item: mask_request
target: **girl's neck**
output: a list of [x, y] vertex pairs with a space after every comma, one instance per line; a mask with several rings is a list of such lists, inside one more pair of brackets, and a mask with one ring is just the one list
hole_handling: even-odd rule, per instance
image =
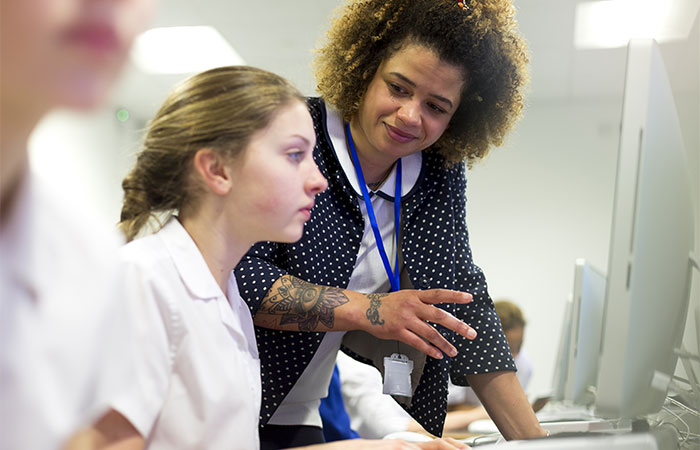
[[196, 214], [179, 219], [196, 244], [213, 276], [224, 294], [228, 296], [228, 282], [232, 271], [241, 259], [250, 248], [252, 244], [239, 242], [232, 238], [232, 228], [226, 224], [221, 215], [206, 213], [210, 209], [204, 203]]
[[362, 131], [355, 118], [350, 121], [350, 127], [352, 138], [358, 157], [366, 183], [374, 188], [380, 186], [385, 181], [392, 169], [397, 159], [383, 154], [379, 152], [371, 145]]

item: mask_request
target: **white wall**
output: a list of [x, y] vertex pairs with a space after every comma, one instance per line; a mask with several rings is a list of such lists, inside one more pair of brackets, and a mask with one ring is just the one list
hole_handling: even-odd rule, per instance
[[621, 102], [530, 105], [524, 118], [505, 147], [496, 149], [468, 173], [468, 223], [475, 260], [485, 272], [493, 298], [508, 298], [521, 306], [528, 321], [524, 346], [532, 358], [535, 368], [529, 392], [535, 395], [550, 390], [554, 363], [565, 305], [573, 285], [574, 260], [583, 256], [601, 270], [606, 270], [618, 143]]
[[116, 225], [119, 219], [122, 198], [121, 181], [131, 167], [140, 137], [139, 130], [143, 125], [137, 120], [132, 120], [122, 123], [116, 119], [116, 108], [106, 107], [91, 114], [60, 110], [52, 113], [45, 117], [33, 133], [29, 144], [30, 156], [33, 169], [52, 184], [60, 186], [75, 194], [75, 201], [83, 202], [85, 208], [90, 210], [101, 219]]

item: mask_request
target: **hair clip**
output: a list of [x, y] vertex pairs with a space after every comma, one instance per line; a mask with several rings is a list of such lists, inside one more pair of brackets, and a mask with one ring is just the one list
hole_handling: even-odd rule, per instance
[[457, 5], [466, 12], [468, 12], [470, 8], [468, 5], [466, 5], [464, 1], [458, 1]]

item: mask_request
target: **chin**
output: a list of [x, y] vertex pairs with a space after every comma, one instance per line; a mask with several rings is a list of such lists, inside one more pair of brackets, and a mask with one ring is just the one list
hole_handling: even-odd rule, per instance
[[95, 108], [101, 105], [109, 95], [112, 84], [117, 78], [110, 73], [78, 73], [63, 81], [63, 85], [58, 88], [57, 101], [60, 105], [65, 107], [86, 110]]
[[269, 238], [264, 240], [275, 242], [286, 243], [293, 243], [298, 241], [302, 237], [303, 233], [303, 227], [298, 230], [285, 230], [281, 233], [279, 233], [273, 238]]

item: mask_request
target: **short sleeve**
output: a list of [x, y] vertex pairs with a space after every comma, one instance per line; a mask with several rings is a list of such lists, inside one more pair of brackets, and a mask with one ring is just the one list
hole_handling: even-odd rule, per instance
[[269, 242], [260, 242], [252, 247], [235, 268], [235, 274], [238, 284], [241, 296], [247, 304], [254, 317], [260, 306], [261, 301], [277, 279], [286, 274], [286, 270], [282, 268], [283, 264], [276, 261], [281, 245]]
[[112, 402], [112, 408], [124, 415], [138, 430], [144, 437], [148, 436], [163, 406], [166, 397], [175, 358], [184, 336], [180, 310], [173, 299], [178, 298], [170, 292], [174, 288], [151, 271], [127, 260], [121, 266], [124, 281], [125, 299], [133, 331], [131, 343], [133, 350], [130, 359], [124, 363], [130, 365], [129, 387], [122, 396]]

